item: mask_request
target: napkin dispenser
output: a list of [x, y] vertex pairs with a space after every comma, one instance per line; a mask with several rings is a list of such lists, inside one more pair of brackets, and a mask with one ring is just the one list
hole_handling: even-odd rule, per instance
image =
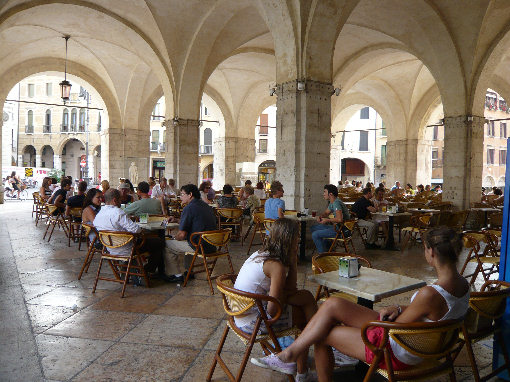
[[141, 213], [143, 214], [140, 214], [139, 218], [139, 222], [142, 224], [147, 224], [148, 222], [148, 220], [149, 214], [145, 213]]
[[357, 277], [359, 274], [358, 258], [349, 257], [343, 257], [339, 258], [339, 276], [348, 278]]

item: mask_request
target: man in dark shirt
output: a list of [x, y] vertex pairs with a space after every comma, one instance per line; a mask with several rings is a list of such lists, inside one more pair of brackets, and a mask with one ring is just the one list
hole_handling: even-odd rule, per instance
[[55, 212], [55, 214], [64, 212], [66, 207], [66, 202], [67, 192], [71, 189], [72, 181], [67, 178], [62, 178], [61, 184], [61, 188], [55, 192], [49, 200], [49, 204], [52, 204], [59, 208]]
[[[175, 274], [169, 276], [171, 281], [176, 282], [183, 282], [192, 259], [191, 256], [184, 256], [186, 252], [194, 252], [195, 250], [190, 241], [191, 236], [194, 232], [211, 231], [217, 229], [216, 222], [216, 218], [213, 209], [201, 199], [200, 192], [197, 185], [189, 184], [181, 187], [180, 195], [182, 203], [187, 204], [182, 212], [179, 227], [179, 231], [174, 240], [168, 240], [167, 243], [166, 269]], [[204, 249], [208, 252], [214, 252], [215, 248], [208, 244], [204, 245]], [[184, 273], [182, 270], [181, 263], [184, 263]], [[183, 255], [184, 261], [179, 260]]]
[[370, 188], [366, 188], [362, 190], [363, 196], [358, 200], [354, 204], [350, 210], [355, 213], [358, 219], [358, 226], [367, 228], [367, 243], [366, 245], [367, 249], [371, 249], [380, 248], [375, 243], [377, 236], [377, 232], [378, 224], [374, 222], [370, 219], [370, 212], [377, 212], [373, 204], [370, 199], [372, 199], [372, 192]]
[[[83, 206], [84, 201], [85, 197], [85, 193], [87, 189], [87, 183], [84, 181], [82, 181], [78, 183], [78, 190], [77, 195], [75, 195], [71, 197], [67, 200], [67, 203], [65, 211], [65, 215], [69, 216], [71, 212], [71, 208], [82, 208]], [[81, 217], [79, 218], [75, 216], [73, 220], [81, 222]]]

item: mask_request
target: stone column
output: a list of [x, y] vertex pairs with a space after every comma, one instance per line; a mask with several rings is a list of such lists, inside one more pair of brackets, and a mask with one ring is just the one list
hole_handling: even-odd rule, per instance
[[199, 141], [199, 121], [188, 119], [166, 120], [166, 131], [167, 137], [166, 141], [168, 146], [165, 158], [165, 173], [166, 177], [175, 179], [176, 183], [179, 187], [188, 183], [197, 184], [199, 180], [198, 149]]
[[445, 117], [444, 159], [443, 162], [443, 201], [452, 201], [457, 208], [462, 209], [470, 208], [470, 203], [480, 201], [482, 182], [483, 158], [483, 143], [485, 118], [477, 116], [468, 116], [464, 115], [455, 117]]
[[255, 139], [228, 136], [218, 138], [214, 143], [213, 154], [214, 152], [214, 160], [213, 164], [214, 172], [214, 179], [215, 187], [222, 187], [224, 184], [239, 185], [239, 177], [236, 171], [236, 164], [243, 162], [253, 162], [255, 155]]
[[54, 154], [53, 163], [53, 168], [57, 170], [62, 170], [62, 156], [57, 154]]
[[338, 185], [338, 181], [342, 180], [341, 179], [341, 168], [340, 151], [339, 146], [336, 145], [331, 147], [330, 170], [329, 183], [336, 185]]
[[36, 154], [36, 166], [34, 167], [39, 168], [42, 166], [41, 161], [41, 156], [40, 154]]
[[322, 197], [324, 184], [329, 183], [330, 171], [331, 125], [331, 96], [334, 88], [331, 84], [312, 81], [306, 81], [305, 90], [298, 90], [298, 80], [279, 84], [277, 88], [277, 121], [276, 142], [277, 146], [276, 155], [277, 179], [283, 183], [285, 194], [286, 208], [301, 210], [306, 207], [312, 209], [323, 210], [325, 202]]
[[398, 180], [403, 187], [409, 182], [414, 187], [419, 184], [430, 184], [431, 174], [431, 145], [430, 141], [414, 139], [402, 139], [404, 140], [387, 141], [386, 187], [392, 186]]
[[102, 180], [108, 180], [113, 188], [119, 184], [119, 178], [127, 178], [129, 175], [129, 169], [131, 162], [135, 162], [138, 170], [138, 177], [139, 181], [148, 179], [150, 163], [149, 162], [149, 142], [150, 130], [110, 128], [101, 132], [101, 168], [102, 172], [101, 176]]

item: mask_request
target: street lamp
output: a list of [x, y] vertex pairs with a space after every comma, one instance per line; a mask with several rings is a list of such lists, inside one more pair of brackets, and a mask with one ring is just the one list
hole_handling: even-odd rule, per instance
[[69, 101], [70, 98], [71, 84], [66, 78], [67, 74], [67, 51], [68, 41], [70, 37], [71, 36], [67, 35], [63, 37], [65, 40], [66, 47], [65, 66], [65, 79], [60, 83], [59, 83], [61, 91], [61, 97], [65, 105], [67, 101]]

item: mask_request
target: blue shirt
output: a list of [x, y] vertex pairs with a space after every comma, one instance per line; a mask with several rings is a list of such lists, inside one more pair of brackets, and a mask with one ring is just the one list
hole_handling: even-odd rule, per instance
[[[212, 208], [202, 200], [193, 198], [189, 204], [183, 209], [179, 226], [179, 230], [187, 232], [187, 236], [186, 238], [190, 246], [194, 247], [190, 240], [192, 233], [206, 231], [212, 231], [217, 229], [216, 221], [216, 217]], [[217, 250], [208, 243], [204, 243], [204, 248], [208, 254]]]
[[282, 200], [278, 198], [269, 198], [271, 199], [267, 199], [264, 205], [265, 214], [265, 218], [270, 219], [275, 219], [275, 220], [279, 218], [278, 211], [279, 207], [280, 208], [284, 211], [285, 211], [285, 202]]

